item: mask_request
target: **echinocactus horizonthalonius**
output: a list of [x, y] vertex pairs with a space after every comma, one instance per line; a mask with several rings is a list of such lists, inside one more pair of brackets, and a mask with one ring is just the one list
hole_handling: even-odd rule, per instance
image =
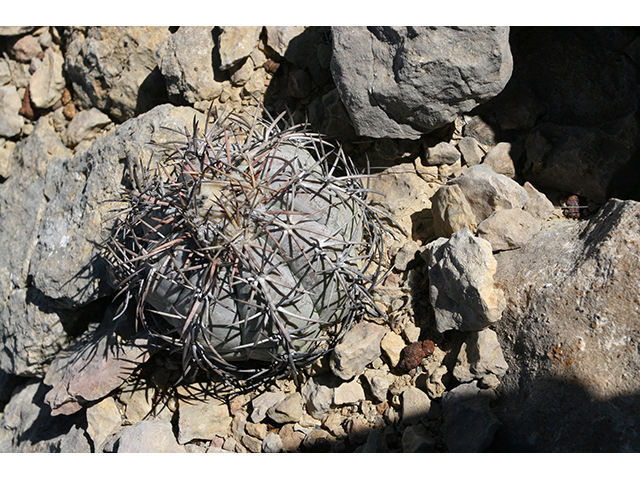
[[246, 119], [233, 113], [218, 115], [209, 111], [202, 137], [194, 119], [193, 132], [182, 133], [183, 142], [160, 145], [165, 153], [161, 162], [134, 165], [125, 218], [118, 223], [111, 240], [109, 261], [120, 288], [136, 301], [136, 318], [168, 349], [181, 351], [184, 373], [200, 368], [215, 373], [233, 385], [249, 388], [266, 380], [297, 371], [326, 353], [349, 327], [355, 316], [374, 306], [369, 291], [379, 278], [382, 249], [381, 223], [377, 213], [365, 203], [367, 190], [344, 152], [301, 125], [281, 129], [277, 126], [282, 117], [269, 121], [256, 116]]

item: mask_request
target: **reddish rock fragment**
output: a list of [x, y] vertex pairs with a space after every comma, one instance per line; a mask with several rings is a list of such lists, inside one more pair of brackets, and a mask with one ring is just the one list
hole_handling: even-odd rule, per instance
[[33, 109], [31, 105], [30, 97], [29, 92], [29, 85], [27, 84], [24, 95], [23, 100], [22, 106], [18, 113], [29, 120], [33, 120], [35, 116]]
[[566, 207], [563, 212], [565, 217], [570, 218], [576, 219], [580, 218], [580, 201], [578, 195], [572, 195], [567, 198], [566, 202]]
[[436, 345], [430, 340], [425, 340], [412, 343], [404, 348], [401, 352], [400, 357], [400, 361], [397, 366], [399, 370], [407, 372], [418, 366], [422, 360], [433, 353]]

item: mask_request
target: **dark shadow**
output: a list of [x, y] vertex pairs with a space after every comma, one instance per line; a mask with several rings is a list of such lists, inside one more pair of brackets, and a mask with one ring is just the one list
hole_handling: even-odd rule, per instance
[[137, 116], [146, 112], [159, 105], [161, 105], [169, 102], [167, 90], [164, 78], [158, 66], [156, 66], [143, 81], [138, 90], [136, 101], [135, 115]]

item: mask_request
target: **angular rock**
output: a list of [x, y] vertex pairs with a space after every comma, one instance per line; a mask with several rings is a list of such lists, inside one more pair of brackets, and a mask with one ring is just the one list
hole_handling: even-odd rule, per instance
[[157, 59], [160, 70], [165, 80], [169, 97], [173, 102], [194, 104], [199, 101], [211, 101], [222, 93], [222, 84], [215, 81], [212, 59], [212, 52], [214, 48], [213, 27], [180, 27], [176, 32], [166, 37], [157, 52]]
[[179, 401], [178, 412], [178, 443], [183, 444], [195, 439], [204, 440], [210, 440], [217, 436], [224, 437], [228, 435], [232, 420], [228, 407], [224, 401], [213, 397], [209, 397], [205, 399], [193, 398], [189, 398]]
[[484, 157], [483, 164], [491, 168], [495, 172], [506, 176], [514, 180], [516, 173], [513, 159], [510, 153], [512, 147], [510, 143], [506, 142], [500, 142], [493, 147]]
[[11, 80], [11, 70], [9, 66], [9, 63], [4, 59], [0, 59], [0, 87], [4, 86], [10, 82]]
[[250, 55], [257, 43], [258, 39], [263, 27], [261, 26], [224, 26], [220, 35], [218, 48], [221, 62], [220, 69], [225, 71]]
[[102, 452], [108, 439], [120, 429], [122, 424], [122, 416], [114, 400], [111, 396], [86, 409], [87, 427], [87, 435], [91, 438], [96, 452]]
[[355, 452], [362, 453], [388, 453], [389, 449], [384, 434], [379, 429], [375, 429], [370, 431], [367, 437], [365, 444], [358, 448]]
[[494, 448], [499, 451], [564, 452], [615, 452], [640, 449], [640, 444], [635, 427], [640, 421], [636, 398], [640, 385], [640, 380], [635, 373], [640, 367], [638, 316], [640, 271], [640, 202], [611, 199], [587, 221], [559, 220], [539, 233], [521, 249], [506, 251], [496, 255], [498, 263], [495, 279], [507, 296], [507, 305], [502, 320], [495, 327], [509, 370], [498, 389], [495, 411], [505, 426], [497, 433]]
[[383, 327], [369, 322], [361, 322], [351, 328], [335, 348], [330, 357], [330, 368], [335, 375], [343, 380], [348, 381], [361, 374], [366, 366], [381, 355], [380, 343], [387, 330]]
[[356, 380], [351, 380], [353, 381], [343, 383], [334, 389], [333, 396], [334, 398], [333, 403], [337, 406], [354, 405], [365, 399], [365, 393], [360, 383]]
[[493, 252], [518, 248], [525, 244], [541, 229], [542, 225], [541, 221], [524, 210], [520, 209], [508, 209], [496, 211], [478, 225], [477, 234], [479, 238], [482, 238], [490, 242]]
[[387, 399], [387, 393], [391, 382], [388, 376], [376, 370], [365, 370], [364, 375], [370, 391], [376, 401], [383, 402]]
[[444, 165], [450, 165], [461, 159], [461, 152], [448, 142], [441, 142], [433, 147], [427, 148], [426, 164], [431, 166]]
[[410, 426], [405, 429], [402, 435], [402, 449], [403, 453], [434, 453], [436, 441], [423, 424], [418, 425]]
[[94, 107], [89, 110], [78, 112], [69, 123], [63, 137], [66, 146], [72, 148], [78, 145], [80, 142], [94, 139], [100, 135], [101, 131], [111, 123], [111, 119], [99, 110]]
[[20, 134], [24, 125], [24, 118], [18, 113], [22, 105], [22, 100], [17, 93], [16, 87], [12, 85], [0, 87], [0, 137], [11, 138]]
[[312, 376], [303, 386], [301, 392], [305, 399], [306, 404], [306, 408], [310, 415], [318, 419], [322, 418], [330, 411], [333, 401], [333, 390], [327, 386], [315, 381]]
[[30, 33], [38, 28], [33, 26], [2, 26], [0, 29], [0, 36], [8, 36], [6, 37], [18, 36]]
[[470, 332], [461, 348], [456, 361], [456, 365], [453, 370], [454, 377], [461, 383], [466, 383], [476, 380], [482, 380], [489, 375], [500, 377], [504, 376], [508, 369], [508, 365], [505, 360], [499, 343], [495, 331], [488, 329], [476, 332]]
[[272, 49], [281, 56], [284, 57], [291, 40], [301, 34], [306, 28], [302, 26], [265, 26], [267, 41], [266, 45]]
[[276, 392], [266, 392], [254, 398], [251, 403], [253, 411], [250, 416], [250, 420], [255, 423], [258, 423], [265, 419], [269, 409], [284, 400], [286, 394], [280, 390]]
[[418, 388], [411, 386], [402, 392], [402, 421], [406, 424], [414, 425], [420, 422], [422, 418], [427, 416], [431, 407], [431, 401], [428, 395]]
[[499, 320], [506, 305], [504, 294], [500, 289], [495, 287], [493, 278], [497, 265], [491, 251], [491, 245], [488, 241], [474, 237], [468, 229], [464, 228], [452, 235], [450, 239], [440, 238], [427, 245], [426, 253], [428, 257], [430, 288], [429, 293], [430, 301], [435, 311], [436, 328], [440, 332], [452, 329], [463, 331], [473, 331], [480, 330]]
[[79, 107], [85, 110], [95, 107], [119, 120], [124, 121], [149, 110], [155, 106], [166, 102], [166, 88], [156, 60], [156, 52], [164, 40], [170, 33], [168, 27], [155, 26], [139, 27], [112, 27], [89, 27], [86, 34], [78, 31], [72, 32], [65, 56], [65, 71], [71, 80]]
[[528, 200], [524, 208], [524, 210], [545, 223], [553, 213], [555, 208], [552, 202], [544, 194], [540, 192], [529, 182], [525, 182], [523, 187], [526, 191], [528, 196]]
[[416, 139], [421, 135], [453, 121], [462, 112], [467, 112], [498, 94], [504, 87], [511, 76], [512, 60], [508, 41], [509, 29], [504, 27], [455, 28], [399, 27], [332, 27], [333, 45], [331, 72], [358, 135], [376, 138], [401, 138]]
[[138, 423], [125, 429], [116, 442], [114, 448], [114, 453], [186, 453], [185, 447], [178, 443], [173, 433], [173, 428], [170, 422], [157, 420], [147, 420]]
[[262, 451], [265, 453], [277, 453], [282, 452], [284, 448], [282, 440], [280, 436], [276, 433], [270, 432], [265, 437], [262, 442]]
[[277, 404], [268, 409], [267, 414], [271, 419], [277, 423], [283, 423], [298, 422], [302, 417], [304, 412], [303, 409], [303, 400], [302, 396], [299, 392], [295, 392], [284, 399]]
[[9, 52], [13, 58], [20, 62], [28, 62], [42, 52], [42, 48], [36, 37], [29, 35], [25, 35], [17, 38], [14, 41], [9, 43]]
[[475, 233], [477, 227], [476, 218], [467, 199], [458, 185], [453, 184], [441, 186], [432, 198], [432, 211], [435, 235], [439, 237], [449, 237], [455, 232], [463, 228], [466, 228]]
[[405, 343], [401, 336], [390, 330], [383, 338], [381, 342], [381, 348], [382, 350], [389, 360], [390, 364], [392, 368], [397, 366], [400, 360], [400, 354], [402, 350], [405, 346]]
[[481, 390], [475, 382], [460, 385], [444, 394], [442, 402], [443, 410], [443, 430], [445, 442], [450, 453], [477, 453], [485, 451], [491, 444], [498, 429], [502, 424], [490, 408], [490, 401], [496, 397], [492, 390]]
[[463, 137], [458, 144], [458, 148], [466, 165], [470, 167], [481, 163], [483, 159], [484, 155], [483, 151], [480, 147], [477, 140], [472, 137]]
[[526, 190], [515, 181], [501, 174], [496, 173], [484, 164], [468, 168], [463, 175], [448, 182], [447, 185], [458, 185], [461, 189], [471, 208], [478, 224], [488, 217], [491, 213], [497, 210], [516, 208], [522, 209], [529, 199]]
[[62, 98], [62, 94], [65, 88], [66, 84], [63, 74], [64, 57], [59, 53], [51, 48], [48, 48], [41, 63], [31, 77], [29, 84], [29, 92], [32, 103], [34, 107], [44, 109], [52, 107], [56, 102]]

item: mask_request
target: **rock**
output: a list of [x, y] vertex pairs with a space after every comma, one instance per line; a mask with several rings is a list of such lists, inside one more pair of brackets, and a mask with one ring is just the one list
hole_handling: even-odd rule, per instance
[[95, 452], [102, 452], [108, 439], [120, 429], [122, 424], [122, 416], [115, 401], [112, 397], [108, 397], [86, 409], [87, 427], [87, 434], [91, 439], [94, 446]]
[[413, 240], [407, 240], [401, 248], [396, 255], [394, 261], [394, 266], [397, 270], [402, 271], [406, 271], [410, 263], [416, 258], [416, 254], [419, 250], [421, 246], [419, 243]]
[[484, 158], [483, 164], [491, 168], [495, 172], [507, 176], [508, 178], [515, 179], [516, 174], [515, 169], [514, 162], [510, 154], [511, 148], [511, 144], [507, 142], [501, 142], [497, 144], [488, 152]]
[[506, 295], [507, 305], [502, 320], [495, 327], [509, 370], [498, 389], [495, 411], [504, 425], [497, 435], [494, 448], [502, 451], [567, 452], [614, 452], [640, 449], [634, 425], [640, 422], [636, 399], [640, 381], [634, 373], [640, 366], [638, 318], [640, 257], [640, 202], [611, 199], [593, 216], [586, 221], [558, 220], [536, 235], [521, 249], [502, 252], [496, 256], [498, 263], [495, 279]]
[[266, 435], [262, 442], [262, 451], [265, 453], [277, 453], [282, 452], [284, 448], [283, 443], [281, 438], [278, 434], [270, 432]]
[[444, 440], [450, 453], [477, 453], [485, 451], [492, 443], [495, 433], [502, 424], [492, 411], [489, 404], [495, 396], [494, 392], [490, 390], [481, 390], [475, 382], [460, 385], [449, 391], [443, 397], [442, 403], [443, 409], [443, 426]]
[[9, 63], [4, 59], [0, 59], [0, 87], [4, 86], [10, 82], [11, 80], [11, 70], [9, 66]]
[[277, 423], [283, 423], [298, 422], [302, 418], [303, 412], [303, 402], [302, 395], [298, 392], [292, 393], [294, 394], [289, 395], [277, 404], [268, 409], [267, 414], [271, 419]]
[[376, 138], [400, 138], [417, 139], [420, 135], [452, 122], [460, 113], [469, 111], [498, 94], [504, 87], [511, 76], [512, 60], [508, 41], [509, 29], [504, 27], [455, 28], [400, 27], [332, 27], [333, 55], [331, 62], [332, 75], [358, 135]]
[[284, 57], [291, 40], [301, 34], [306, 28], [302, 26], [265, 26], [266, 36], [267, 40], [266, 45], [272, 49], [281, 56]]
[[490, 241], [493, 252], [498, 251], [519, 248], [530, 240], [542, 227], [541, 221], [524, 210], [520, 209], [507, 209], [494, 211], [490, 216], [479, 224], [477, 232], [478, 237]]
[[343, 380], [348, 381], [361, 374], [366, 366], [381, 355], [380, 345], [381, 341], [387, 330], [383, 327], [369, 322], [361, 322], [352, 327], [343, 338], [333, 351], [330, 357], [330, 368], [335, 375]]
[[157, 52], [157, 60], [161, 73], [165, 80], [169, 97], [172, 102], [193, 104], [199, 101], [210, 101], [222, 94], [222, 84], [215, 81], [212, 59], [212, 52], [214, 48], [213, 27], [180, 27], [176, 32], [166, 37]]
[[24, 35], [30, 33], [38, 27], [28, 26], [2, 26], [0, 29], [0, 36], [5, 37], [10, 37]]
[[138, 423], [125, 429], [116, 442], [114, 448], [114, 453], [186, 453], [185, 447], [179, 444], [174, 436], [171, 423], [167, 421], [153, 420], [146, 420]]
[[66, 146], [72, 148], [76, 146], [81, 142], [95, 139], [101, 132], [104, 128], [111, 124], [111, 119], [96, 108], [90, 108], [92, 109], [78, 112], [69, 123], [63, 136], [64, 142]]
[[478, 224], [496, 210], [516, 208], [521, 209], [526, 205], [528, 198], [526, 190], [515, 181], [501, 174], [496, 173], [485, 165], [481, 164], [467, 169], [463, 175], [448, 182], [447, 185], [458, 185], [462, 191], [469, 204]]
[[356, 380], [351, 380], [353, 381], [343, 383], [334, 389], [333, 395], [334, 399], [333, 402], [336, 406], [355, 405], [365, 399], [365, 393], [360, 383]]
[[249, 452], [256, 453], [262, 453], [262, 441], [259, 439], [249, 435], [242, 435], [242, 442]]
[[263, 27], [261, 26], [224, 26], [219, 38], [219, 50], [221, 63], [220, 68], [222, 71], [228, 69], [236, 64], [250, 55], [252, 51], [256, 46], [258, 39]]
[[166, 102], [167, 95], [164, 81], [158, 67], [156, 52], [169, 32], [168, 27], [155, 26], [139, 27], [115, 27], [90, 27], [85, 34], [78, 31], [72, 32], [65, 56], [65, 71], [72, 83], [78, 106], [85, 110], [95, 107], [120, 121], [124, 121], [145, 112], [158, 105]]
[[155, 151], [148, 145], [152, 140], [159, 143], [178, 138], [176, 134], [160, 126], [181, 130], [192, 123], [194, 117], [202, 119], [202, 114], [190, 108], [163, 105], [118, 126], [114, 131], [95, 140], [87, 150], [78, 153], [70, 160], [51, 162], [47, 169], [44, 193], [49, 200], [45, 206], [28, 272], [32, 277], [34, 286], [44, 294], [57, 302], [61, 307], [72, 308], [86, 304], [111, 293], [113, 289], [103, 256], [103, 247], [115, 222], [114, 211], [120, 204], [113, 199], [121, 198], [125, 169], [133, 169], [133, 165], [139, 161], [148, 162]]
[[494, 286], [493, 277], [497, 264], [491, 252], [491, 245], [488, 241], [474, 237], [468, 229], [463, 228], [452, 235], [450, 239], [440, 238], [427, 245], [430, 288], [429, 293], [430, 301], [435, 311], [436, 328], [440, 332], [452, 329], [467, 331], [480, 330], [499, 320], [506, 305], [503, 292]]
[[391, 381], [388, 376], [376, 370], [367, 369], [364, 373], [364, 377], [368, 385], [370, 391], [374, 398], [378, 402], [384, 402], [387, 398], [387, 394]]
[[32, 103], [34, 107], [44, 109], [52, 107], [58, 101], [62, 98], [62, 94], [65, 88], [66, 84], [63, 74], [64, 59], [62, 55], [50, 47], [45, 52], [44, 58], [31, 78], [29, 84], [29, 92]]
[[383, 338], [381, 342], [381, 348], [382, 350], [389, 360], [390, 366], [393, 368], [397, 366], [400, 360], [400, 354], [404, 347], [405, 347], [405, 343], [401, 336], [390, 330]]
[[267, 428], [268, 428], [266, 424], [255, 424], [250, 422], [246, 422], [245, 429], [248, 435], [250, 435], [260, 440], [262, 440], [266, 437], [267, 433]]
[[435, 452], [435, 447], [436, 441], [426, 428], [424, 425], [419, 424], [405, 428], [402, 435], [402, 449], [403, 453], [431, 453]]
[[349, 442], [353, 445], [357, 445], [365, 443], [370, 433], [371, 429], [367, 423], [359, 414], [350, 418], [346, 422], [346, 430], [348, 437]]
[[278, 391], [276, 392], [266, 392], [259, 395], [253, 399], [251, 403], [253, 411], [250, 416], [250, 420], [255, 423], [259, 423], [266, 418], [267, 412], [270, 408], [276, 405], [285, 399], [286, 395], [283, 391]]
[[433, 147], [428, 147], [427, 149], [426, 164], [430, 166], [447, 165], [453, 164], [461, 158], [461, 152], [452, 145], [446, 142], [441, 142]]
[[[461, 383], [468, 383], [474, 380], [483, 380], [486, 376], [492, 375], [497, 378], [504, 376], [508, 369], [508, 365], [505, 360], [499, 343], [495, 331], [488, 329], [469, 333], [459, 352], [453, 372], [454, 377]], [[492, 376], [489, 383], [493, 378]]]
[[446, 365], [438, 365], [429, 376], [426, 381], [426, 385], [425, 386], [427, 393], [431, 399], [435, 399], [439, 398], [444, 394], [447, 389], [447, 385], [445, 383], [448, 376], [448, 370]]
[[477, 140], [472, 137], [463, 137], [458, 144], [458, 148], [460, 151], [466, 165], [470, 167], [481, 163], [484, 156], [484, 152], [480, 147]]
[[358, 448], [355, 452], [362, 453], [389, 453], [389, 448], [386, 441], [383, 433], [378, 429], [374, 429], [369, 432], [365, 444]]
[[544, 194], [540, 192], [529, 182], [525, 182], [523, 187], [526, 191], [528, 196], [528, 200], [524, 208], [524, 210], [543, 222], [549, 219], [553, 213], [555, 208], [553, 204]]
[[20, 62], [28, 63], [33, 58], [42, 52], [42, 48], [36, 37], [29, 35], [25, 35], [15, 39], [13, 42], [9, 42], [9, 52], [11, 56]]
[[406, 424], [414, 425], [420, 422], [422, 418], [428, 415], [431, 405], [431, 401], [427, 394], [418, 388], [411, 386], [402, 392], [402, 421]]
[[282, 443], [284, 452], [296, 452], [299, 448], [303, 441], [306, 435], [299, 431], [294, 431], [294, 424], [285, 424], [280, 430], [278, 434], [280, 436]]
[[330, 411], [333, 400], [333, 390], [329, 386], [321, 384], [321, 380], [319, 377], [317, 380], [311, 377], [305, 383], [302, 387], [301, 392], [305, 399], [307, 412], [315, 418], [321, 419]]
[[[54, 360], [45, 377], [45, 383], [53, 387], [45, 397], [45, 401], [51, 408], [51, 415], [68, 415], [76, 412], [89, 403], [102, 398], [124, 383], [137, 366], [145, 362], [152, 353], [152, 343], [145, 330], [138, 333], [125, 332], [122, 325], [126, 320], [114, 321], [115, 308], [109, 308], [100, 327], [90, 329], [66, 350], [59, 353]], [[113, 348], [117, 344], [119, 348]]]
[[22, 100], [17, 93], [16, 87], [12, 85], [0, 87], [0, 137], [11, 138], [20, 134], [24, 125], [24, 118], [18, 114], [22, 104]]
[[436, 236], [441, 237], [449, 237], [455, 232], [463, 228], [466, 228], [475, 233], [477, 229], [476, 217], [462, 190], [458, 185], [453, 184], [441, 186], [432, 198], [432, 210], [434, 229]]

